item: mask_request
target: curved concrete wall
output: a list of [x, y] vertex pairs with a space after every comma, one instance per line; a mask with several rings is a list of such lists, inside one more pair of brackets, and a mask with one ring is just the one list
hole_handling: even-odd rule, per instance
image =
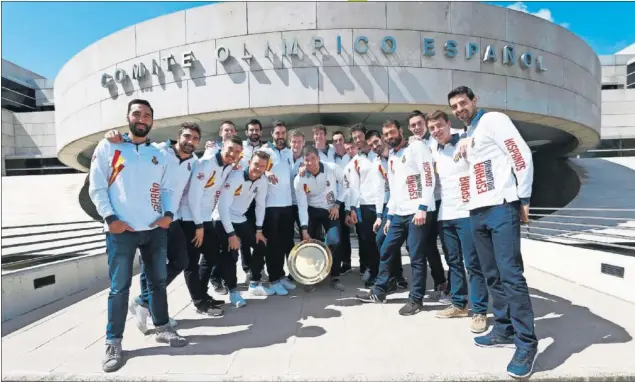
[[[55, 81], [58, 147], [60, 160], [74, 167], [83, 168], [76, 160], [77, 154], [98, 142], [104, 130], [124, 126], [126, 103], [136, 97], [149, 99], [155, 109], [155, 128], [173, 126], [186, 119], [204, 121], [251, 116], [340, 112], [408, 112], [415, 106], [428, 110], [447, 106], [447, 92], [460, 84], [474, 88], [484, 107], [507, 111], [513, 119], [554, 127], [575, 135], [580, 142], [578, 151], [597, 144], [600, 128], [600, 62], [591, 48], [569, 31], [537, 17], [505, 8], [475, 3], [447, 2], [421, 3], [391, 2], [345, 3], [319, 2], [231, 2], [199, 7], [171, 14], [126, 28], [99, 41], [80, 52], [63, 67]], [[506, 64], [504, 46], [513, 46], [515, 57]], [[527, 52], [532, 56], [530, 68], [523, 68], [521, 55]], [[323, 46], [314, 52], [314, 37], [322, 38]], [[145, 65], [148, 74], [140, 78], [136, 69]], [[381, 42], [387, 36], [393, 37], [396, 47]], [[360, 36], [367, 37], [368, 44], [358, 41]], [[478, 50], [471, 57], [466, 48]], [[496, 58], [487, 55], [489, 46]]]

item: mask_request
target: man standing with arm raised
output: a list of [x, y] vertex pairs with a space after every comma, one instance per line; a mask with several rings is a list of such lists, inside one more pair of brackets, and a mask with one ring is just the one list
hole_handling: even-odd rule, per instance
[[167, 232], [174, 215], [173, 196], [170, 190], [165, 153], [153, 146], [146, 137], [152, 128], [153, 120], [153, 110], [148, 101], [136, 99], [129, 102], [127, 117], [130, 133], [124, 135], [122, 143], [113, 144], [104, 139], [98, 145], [93, 155], [89, 176], [90, 181], [89, 194], [98, 212], [104, 219], [107, 227], [106, 240], [111, 287], [108, 299], [108, 322], [106, 332], [106, 353], [102, 365], [104, 372], [111, 372], [119, 369], [123, 363], [121, 343], [125, 325], [134, 258], [138, 248], [141, 253], [148, 281], [149, 305], [156, 331], [155, 340], [176, 347], [187, 345], [187, 340], [179, 335], [170, 327], [166, 291]]
[[390, 269], [395, 253], [399, 253], [402, 245], [407, 238], [411, 260], [412, 283], [409, 301], [398, 311], [402, 315], [414, 315], [423, 309], [423, 298], [425, 294], [427, 272], [425, 246], [428, 239], [429, 225], [426, 212], [435, 210], [434, 192], [435, 182], [431, 150], [424, 142], [416, 140], [409, 143], [404, 139], [399, 122], [395, 120], [389, 120], [382, 125], [383, 138], [392, 148], [388, 161], [388, 177], [391, 193], [388, 205], [388, 219], [385, 226], [386, 237], [381, 249], [379, 272], [374, 287], [368, 292], [358, 294], [357, 298], [363, 302], [384, 302], [388, 291]]
[[[489, 334], [475, 338], [475, 345], [483, 347], [497, 347], [516, 344], [516, 351], [507, 368], [508, 375], [523, 379], [531, 374], [537, 354], [537, 340], [534, 329], [534, 314], [526, 280], [523, 274], [524, 270], [520, 245], [520, 224], [527, 222], [533, 179], [533, 164], [531, 151], [509, 117], [502, 113], [477, 110], [477, 98], [470, 88], [461, 86], [448, 93], [448, 102], [454, 115], [467, 126], [466, 139], [459, 143], [459, 152], [465, 154], [470, 167], [470, 214], [474, 240], [483, 272], [489, 286], [495, 323]], [[502, 289], [497, 287], [502, 282]]]

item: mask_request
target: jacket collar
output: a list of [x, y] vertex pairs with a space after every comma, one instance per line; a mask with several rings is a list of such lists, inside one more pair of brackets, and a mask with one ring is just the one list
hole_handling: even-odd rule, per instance
[[[124, 142], [133, 143], [129, 135], [129, 133], [124, 133], [122, 136], [122, 138]], [[151, 141], [149, 137], [145, 137], [145, 142], [142, 143], [145, 144], [147, 146], [151, 144]]]
[[[460, 135], [458, 134], [453, 134], [451, 137], [450, 142], [449, 140], [448, 145], [450, 145], [454, 146], [458, 143], [460, 139]], [[446, 146], [439, 143], [438, 142], [437, 150], [443, 150], [445, 147]]]
[[[319, 165], [319, 170], [318, 175], [322, 173], [324, 173], [324, 165], [321, 161]], [[306, 173], [306, 177], [308, 178], [313, 175], [307, 170]]]
[[215, 157], [219, 166], [225, 166], [225, 165], [222, 159], [221, 153], [220, 151], [216, 153]]
[[478, 122], [479, 124], [481, 117], [487, 112], [483, 109], [479, 109], [478, 111], [472, 120], [469, 126], [467, 127], [474, 129], [478, 126]]

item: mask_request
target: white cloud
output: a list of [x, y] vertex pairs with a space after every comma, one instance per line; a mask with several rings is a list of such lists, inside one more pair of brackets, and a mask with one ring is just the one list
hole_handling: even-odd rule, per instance
[[[526, 13], [536, 16], [551, 22], [555, 22], [552, 14], [550, 9], [544, 8], [540, 9], [536, 12], [530, 12], [527, 5], [523, 2], [516, 2], [516, 3], [509, 5], [507, 8]], [[562, 26], [562, 27], [567, 28], [571, 25], [567, 22], [563, 22], [558, 24]]]

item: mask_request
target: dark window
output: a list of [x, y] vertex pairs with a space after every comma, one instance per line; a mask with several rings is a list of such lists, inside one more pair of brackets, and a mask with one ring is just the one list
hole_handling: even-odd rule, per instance
[[35, 99], [27, 97], [24, 94], [15, 92], [14, 91], [3, 88], [1, 92], [2, 101], [3, 107], [6, 101], [12, 104], [29, 108], [34, 111], [36, 107]]
[[81, 173], [81, 171], [72, 168], [65, 165], [56, 158], [7, 158], [5, 161], [6, 176], [19, 175], [39, 175], [56, 174]]
[[602, 85], [601, 88], [603, 90], [611, 90], [618, 89], [618, 85], [616, 84], [612, 84], [608, 85]]
[[1, 82], [1, 86], [4, 88], [12, 90], [18, 93], [23, 94], [29, 97], [34, 98], [35, 98], [35, 90], [6, 78], [2, 77]]

